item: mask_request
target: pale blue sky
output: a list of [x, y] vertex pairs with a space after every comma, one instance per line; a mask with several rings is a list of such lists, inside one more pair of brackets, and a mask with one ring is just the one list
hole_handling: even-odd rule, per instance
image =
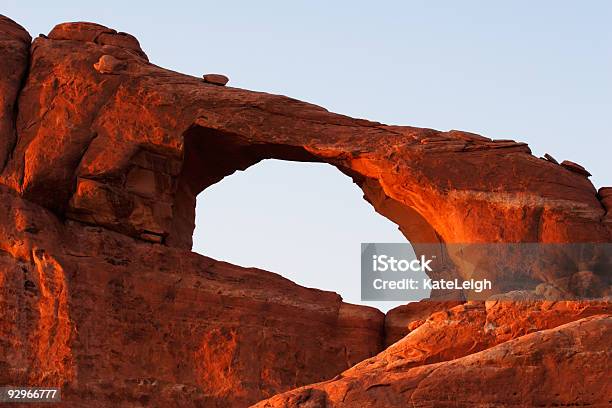
[[[3, 1], [0, 11], [22, 24], [34, 35], [47, 32], [57, 23], [65, 21], [94, 21], [136, 35], [153, 63], [197, 77], [206, 72], [226, 73], [231, 79], [230, 85], [292, 96], [346, 114], [388, 123], [470, 131], [495, 138], [510, 138], [528, 142], [535, 154], [550, 153], [558, 159], [575, 160], [593, 173], [595, 186], [612, 185], [610, 165], [612, 113], [612, 1], [403, 1], [399, 2], [323, 1], [279, 1], [237, 2], [175, 1], [162, 3], [130, 1]], [[195, 246], [201, 252], [241, 264], [267, 267], [303, 284], [339, 291], [351, 302], [358, 296], [358, 271], [344, 265], [358, 265], [359, 241], [398, 241], [394, 226], [376, 215], [365, 203], [355, 199], [361, 195], [345, 176], [317, 165], [297, 165], [269, 162], [229, 178], [208, 193], [208, 203], [200, 204], [198, 213], [202, 218]], [[305, 259], [318, 252], [324, 254], [337, 247], [336, 256], [325, 255], [332, 266], [316, 271]], [[329, 276], [341, 276], [347, 281], [331, 286]], [[347, 230], [349, 223], [361, 226]], [[284, 210], [268, 211], [275, 206]]]

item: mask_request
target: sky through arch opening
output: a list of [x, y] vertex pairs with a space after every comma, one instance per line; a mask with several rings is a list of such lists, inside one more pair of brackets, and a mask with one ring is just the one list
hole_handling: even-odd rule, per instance
[[239, 171], [208, 187], [197, 197], [195, 230], [193, 237], [193, 250], [204, 255], [245, 267], [255, 267], [277, 273], [300, 285], [339, 293], [345, 302], [373, 306], [385, 311], [407, 302], [364, 302], [360, 300], [360, 242], [408, 242], [395, 223], [377, 213], [371, 205], [363, 199], [363, 192], [350, 178], [329, 164], [285, 161], [268, 159], [252, 166], [245, 171]]

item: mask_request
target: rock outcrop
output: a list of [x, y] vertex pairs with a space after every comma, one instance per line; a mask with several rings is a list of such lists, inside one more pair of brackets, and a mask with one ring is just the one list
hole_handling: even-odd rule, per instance
[[0, 273], [0, 384], [62, 386], [67, 406], [108, 407], [120, 402], [128, 406], [175, 406], [174, 401], [183, 401], [177, 406], [244, 406], [288, 389], [329, 378], [382, 350], [384, 314], [375, 309], [343, 303], [335, 293], [303, 288], [275, 274], [257, 269], [246, 269], [183, 250], [145, 243], [114, 232], [73, 222], [64, 223], [53, 214], [0, 188]]
[[[389, 362], [386, 351], [369, 363], [371, 367], [363, 366], [346, 372], [330, 381], [292, 391], [254, 405], [261, 408], [300, 407], [318, 408], [333, 407], [471, 407], [475, 406], [496, 407], [578, 406], [610, 406], [612, 399], [612, 386], [609, 381], [609, 374], [612, 367], [612, 344], [609, 339], [612, 334], [612, 316], [606, 315], [589, 317], [551, 329], [535, 332], [501, 344], [486, 350], [448, 361], [412, 367], [411, 361], [397, 355]], [[418, 329], [405, 339], [408, 343], [411, 337], [421, 331]], [[405, 351], [411, 353], [408, 346]]]
[[29, 60], [31, 37], [21, 26], [4, 16], [0, 15], [0, 53], [2, 60], [0, 67], [0, 169], [4, 167], [16, 143], [15, 119], [17, 111], [17, 98], [22, 87], [29, 64]]
[[399, 306], [387, 312], [385, 319], [385, 346], [389, 346], [402, 338], [421, 325], [434, 313], [447, 310], [464, 303], [460, 301], [436, 301], [425, 300], [418, 302], [414, 302]]
[[[93, 23], [67, 23], [56, 26], [47, 37], [37, 37], [32, 44], [29, 65], [24, 42], [29, 35], [7, 22], [4, 37], [13, 56], [8, 60], [13, 74], [4, 104], [9, 112], [17, 104], [15, 124], [2, 120], [9, 133], [1, 142], [6, 164], [0, 174], [0, 181], [23, 197], [67, 218], [98, 226], [147, 241], [190, 250], [195, 216], [195, 198], [202, 190], [226, 176], [268, 158], [329, 163], [353, 178], [377, 211], [394, 221], [419, 252], [419, 243], [438, 244], [434, 252], [440, 260], [456, 256], [446, 252], [446, 243], [503, 242], [610, 242], [610, 224], [601, 221], [605, 211], [592, 184], [582, 174], [531, 155], [527, 144], [506, 140], [497, 140], [461, 131], [446, 132], [403, 126], [390, 126], [331, 113], [322, 108], [285, 97], [227, 87], [213, 86], [197, 79], [151, 65], [134, 37]], [[445, 272], [447, 277], [467, 277], [470, 273], [458, 266]], [[16, 94], [24, 71], [29, 72], [17, 103]], [[15, 127], [17, 138], [9, 130]]]
[[[385, 316], [375, 309], [347, 304], [335, 293], [303, 288], [273, 273], [230, 265], [190, 252], [197, 194], [226, 176], [268, 158], [329, 163], [354, 179], [375, 209], [396, 223], [418, 252], [433, 246], [437, 255], [453, 264], [458, 254], [447, 245], [466, 243], [610, 243], [612, 230], [608, 189], [597, 192], [580, 167], [560, 165], [532, 156], [527, 144], [461, 132], [388, 125], [343, 116], [290, 98], [212, 84], [152, 65], [134, 37], [94, 23], [64, 23], [32, 41], [28, 33], [11, 19], [0, 17], [0, 320], [0, 385], [61, 386], [65, 407], [142, 406], [245, 406], [270, 397], [262, 406], [404, 406], [445, 406], [551, 404], [604, 404], [611, 399], [604, 374], [610, 371], [610, 310], [607, 302], [424, 302], [398, 308]], [[603, 280], [610, 278], [570, 261], [571, 268], [561, 274], [546, 269], [510, 277], [547, 285], [564, 279]], [[446, 277], [465, 277], [469, 272], [460, 263], [444, 271]], [[486, 393], [487, 386], [499, 388], [497, 394]], [[509, 267], [516, 260], [502, 257]]]

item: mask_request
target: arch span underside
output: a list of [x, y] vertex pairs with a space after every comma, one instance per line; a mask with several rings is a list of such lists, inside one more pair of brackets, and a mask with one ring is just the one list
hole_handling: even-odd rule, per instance
[[408, 240], [423, 243], [443, 243], [433, 228], [415, 209], [408, 207], [386, 195], [378, 180], [364, 175], [349, 167], [351, 163], [339, 158], [322, 157], [300, 146], [269, 144], [251, 144], [235, 135], [227, 135], [214, 130], [196, 126], [189, 129], [184, 135], [185, 153], [183, 168], [178, 180], [176, 199], [174, 205], [180, 212], [190, 216], [176, 219], [173, 231], [168, 237], [168, 244], [189, 247], [194, 225], [195, 198], [208, 187], [236, 171], [241, 171], [263, 160], [270, 159], [303, 162], [316, 162], [330, 164], [349, 177], [362, 189], [365, 199], [373, 206], [376, 211], [396, 224]]
[[[197, 196], [207, 188], [237, 171], [243, 171], [262, 160], [271, 159], [300, 162], [314, 162], [330, 164], [344, 174], [350, 177], [363, 191], [363, 198], [372, 205], [375, 211], [396, 224], [401, 232], [412, 245], [417, 255], [424, 255], [434, 260], [434, 273], [430, 273], [430, 278], [440, 278], [451, 279], [459, 276], [453, 267], [443, 241], [436, 231], [418, 211], [388, 196], [377, 179], [363, 174], [351, 167], [351, 160], [346, 160], [342, 157], [334, 157], [320, 156], [301, 146], [297, 146], [261, 143], [253, 144], [237, 135], [228, 134], [199, 126], [192, 126], [184, 133], [184, 156], [183, 167], [178, 180], [174, 206], [179, 216], [174, 217], [172, 229], [165, 241], [168, 245], [191, 249], [193, 232], [195, 228], [195, 209]], [[445, 291], [433, 291], [431, 297], [444, 296]]]

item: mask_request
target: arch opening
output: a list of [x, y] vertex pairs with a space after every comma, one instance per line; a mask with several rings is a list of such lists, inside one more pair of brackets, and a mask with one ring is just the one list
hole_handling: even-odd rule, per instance
[[[412, 242], [411, 238], [416, 239], [417, 244], [412, 244], [415, 251], [420, 256], [419, 243], [426, 243], [430, 254], [433, 242], [439, 260], [446, 258], [444, 243], [434, 229], [417, 211], [394, 199], [383, 189], [381, 180], [369, 172], [371, 167], [360, 159], [347, 155], [309, 149], [303, 145], [293, 145], [290, 140], [271, 143], [250, 140], [246, 137], [195, 125], [184, 134], [184, 154], [183, 167], [178, 179], [175, 196], [173, 224], [166, 241], [170, 246], [192, 249], [194, 235], [199, 241], [193, 249], [203, 254], [244, 266], [253, 266], [287, 275], [288, 270], [292, 280], [307, 286], [340, 292], [347, 302], [361, 303], [358, 295], [343, 293], [342, 287], [317, 284], [291, 275], [292, 265], [278, 266], [240, 258], [240, 254], [248, 253], [249, 242], [223, 244], [232, 251], [218, 254], [207, 249], [212, 243], [207, 239], [214, 237], [214, 230], [203, 225], [196, 231], [196, 199], [201, 192], [204, 204], [216, 190], [224, 191], [246, 174], [245, 181], [236, 182], [242, 189], [258, 185], [258, 181], [249, 181], [250, 175], [259, 172], [251, 169], [247, 172], [224, 179], [239, 170], [245, 170], [267, 159], [287, 166], [319, 166], [327, 173], [310, 177], [311, 181], [324, 181], [335, 180], [335, 189], [352, 189], [343, 203], [350, 208], [360, 208], [363, 213], [352, 221], [356, 225], [363, 225], [365, 220], [376, 219], [381, 225], [386, 223], [388, 233], [380, 235], [365, 235], [356, 240], [347, 240], [354, 243], [354, 262], [359, 262], [359, 242]], [[205, 219], [207, 213], [210, 220], [228, 220], [242, 213], [244, 208], [235, 208], [232, 213], [226, 207], [216, 215], [200, 207], [197, 215]], [[232, 201], [249, 206], [258, 194], [242, 192], [242, 196]], [[351, 268], [351, 275], [346, 277], [358, 283], [360, 270], [358, 265]], [[320, 208], [320, 214], [328, 215], [334, 213], [332, 208]], [[283, 186], [305, 186], [309, 181], [294, 182]], [[390, 307], [390, 302], [381, 302], [375, 306], [386, 309]], [[279, 192], [269, 191], [265, 195], [272, 197], [282, 197]], [[308, 251], [304, 250], [295, 257], [304, 259]], [[331, 247], [329, 243], [320, 245], [319, 250]], [[310, 200], [310, 207], [318, 205], [316, 200]], [[269, 184], [276, 174], [267, 175]], [[284, 168], [277, 171], [279, 173], [292, 172]], [[240, 196], [240, 188], [230, 195]], [[322, 228], [319, 241], [327, 233]], [[317, 218], [314, 214], [308, 218], [311, 222]], [[306, 174], [303, 167], [297, 173]], [[343, 216], [340, 209], [335, 217]], [[311, 163], [298, 165], [294, 162], [304, 162]], [[265, 242], [259, 237], [255, 243]], [[255, 168], [268, 166], [262, 163]], [[348, 183], [347, 175], [354, 183]], [[304, 276], [308, 276], [308, 271], [303, 271]], [[267, 255], [272, 259], [274, 254]]]
[[373, 306], [385, 311], [406, 301], [374, 301], [364, 302], [360, 300], [360, 242], [407, 242], [397, 225], [374, 211], [370, 204], [362, 199], [362, 191], [344, 175], [326, 163], [301, 163], [277, 160], [264, 160], [243, 172], [239, 172], [207, 188], [198, 196], [193, 250], [198, 253], [245, 267], [256, 267], [277, 273], [300, 285], [339, 293], [345, 302]]

